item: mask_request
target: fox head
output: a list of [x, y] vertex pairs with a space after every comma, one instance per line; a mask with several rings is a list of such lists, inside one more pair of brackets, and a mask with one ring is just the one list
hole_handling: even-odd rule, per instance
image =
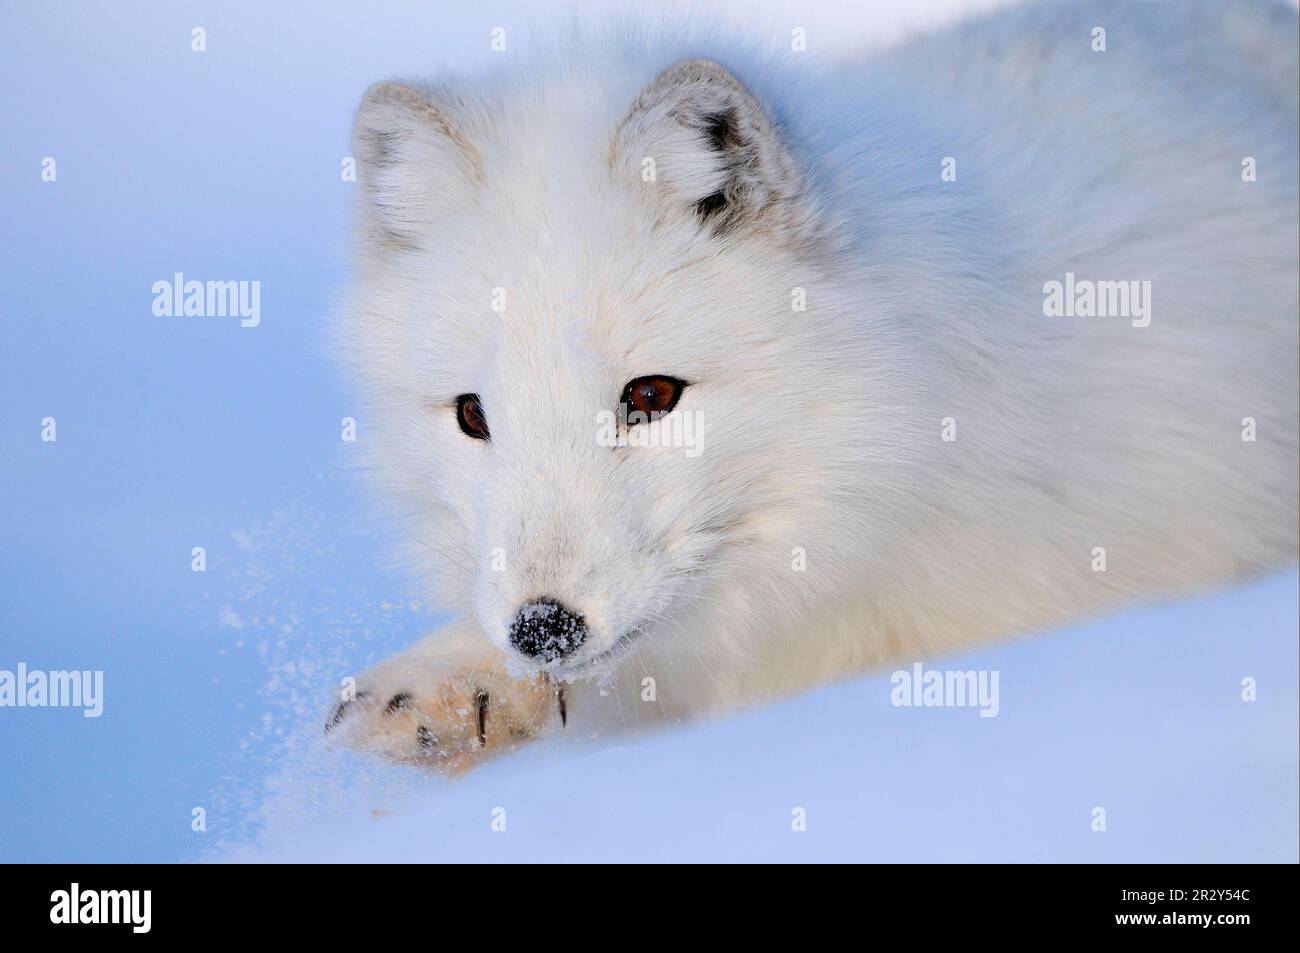
[[[637, 647], [674, 647], [685, 658], [704, 659], [726, 641], [743, 652], [750, 633], [821, 598], [866, 531], [842, 500], [864, 484], [852, 461], [881, 419], [887, 362], [875, 361], [847, 329], [862, 313], [837, 272], [839, 233], [770, 111], [735, 76], [714, 62], [695, 59], [644, 74], [629, 66], [573, 65], [565, 73], [465, 87], [383, 83], [367, 91], [354, 122], [359, 194], [357, 272], [349, 308], [347, 344], [373, 412], [371, 462], [380, 479], [406, 503], [403, 519], [444, 604], [475, 616], [488, 638], [523, 665], [567, 678], [593, 673]], [[721, 640], [705, 648], [687, 634], [704, 626]]]

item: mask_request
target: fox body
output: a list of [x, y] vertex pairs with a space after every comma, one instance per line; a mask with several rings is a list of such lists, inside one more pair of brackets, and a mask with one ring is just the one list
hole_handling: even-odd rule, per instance
[[[340, 736], [389, 756], [454, 768], [565, 724], [588, 733], [762, 701], [871, 667], [1044, 629], [1129, 603], [1220, 585], [1297, 559], [1298, 74], [1295, 12], [1264, 3], [1112, 4], [1026, 6], [965, 23], [871, 56], [760, 55], [725, 38], [618, 29], [577, 34], [553, 52], [476, 77], [375, 85], [365, 96], [354, 123], [359, 182], [356, 271], [343, 342], [371, 408], [373, 473], [398, 501], [421, 570], [460, 620], [371, 672], [329, 721]], [[673, 400], [638, 418], [627, 397]]]

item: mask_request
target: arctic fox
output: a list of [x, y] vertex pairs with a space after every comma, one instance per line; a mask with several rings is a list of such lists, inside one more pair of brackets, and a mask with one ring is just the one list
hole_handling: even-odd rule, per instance
[[460, 620], [366, 674], [327, 719], [331, 735], [390, 757], [453, 770], [562, 727], [585, 736], [757, 703], [870, 668], [1056, 626], [1138, 600], [1169, 598], [1296, 561], [1298, 551], [1298, 17], [1287, 7], [1258, 2], [1114, 3], [1014, 8], [873, 54], [828, 61], [790, 50], [762, 55], [721, 37], [595, 31], [518, 65], [508, 53], [488, 76], [374, 85], [354, 120], [359, 189], [356, 277], [347, 309], [345, 345], [371, 407], [373, 471], [398, 500], [422, 568]]

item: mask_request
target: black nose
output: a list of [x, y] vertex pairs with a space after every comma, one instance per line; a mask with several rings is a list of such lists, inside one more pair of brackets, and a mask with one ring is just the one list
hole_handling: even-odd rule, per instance
[[573, 653], [581, 646], [587, 635], [584, 619], [574, 614], [554, 600], [543, 598], [522, 606], [510, 628], [508, 636], [510, 643], [523, 654], [544, 663], [553, 661]]

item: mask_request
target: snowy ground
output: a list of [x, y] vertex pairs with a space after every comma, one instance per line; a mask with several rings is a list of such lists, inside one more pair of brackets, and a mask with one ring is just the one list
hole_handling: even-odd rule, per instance
[[[226, 855], [229, 859], [343, 861], [605, 860], [1140, 861], [1297, 861], [1297, 575], [1288, 574], [1228, 595], [1142, 611], [1038, 639], [944, 661], [942, 667], [999, 672], [1000, 711], [984, 719], [974, 709], [894, 708], [887, 674], [840, 684], [766, 710], [618, 745], [555, 744], [510, 758], [456, 783], [369, 778], [350, 805], [337, 798], [353, 762], [341, 757], [270, 805], [264, 843]], [[1257, 679], [1258, 700], [1243, 702], [1241, 680]], [[316, 784], [334, 801], [326, 811], [307, 806], [318, 803]], [[1092, 829], [1097, 807], [1105, 809], [1106, 831]], [[795, 809], [805, 812], [806, 831], [792, 830]], [[493, 829], [503, 809], [506, 830]]]
[[[318, 734], [323, 696], [337, 680], [420, 636], [438, 622], [435, 608], [411, 603], [416, 586], [389, 563], [393, 533], [351, 474], [338, 423], [357, 409], [320, 348], [324, 319], [343, 280], [350, 185], [339, 178], [352, 106], [373, 78], [486, 59], [486, 30], [504, 22], [522, 51], [530, 35], [519, 4], [159, 3], [5, 5], [0, 11], [0, 84], [11, 93], [0, 113], [0, 668], [103, 670], [103, 717], [56, 709], [0, 709], [0, 861], [62, 860], [715, 858], [1297, 860], [1297, 573], [1288, 572], [1231, 594], [1129, 614], [941, 664], [999, 672], [1000, 713], [892, 707], [887, 673], [831, 687], [768, 709], [635, 741], [594, 744], [570, 737], [512, 757], [452, 785], [322, 748]], [[795, 3], [816, 50], [887, 41], [968, 4]], [[262, 282], [261, 326], [152, 316], [152, 283], [175, 274]], [[791, 5], [774, 1], [745, 16], [754, 28], [788, 36]], [[207, 28], [207, 53], [190, 51], [191, 28]], [[44, 417], [57, 417], [58, 441], [39, 440]], [[192, 547], [207, 549], [207, 572], [192, 572]], [[1257, 679], [1257, 701], [1242, 701], [1242, 678]], [[56, 182], [40, 179], [45, 156], [57, 159]], [[1096, 807], [1106, 809], [1107, 831], [1091, 830]], [[806, 811], [807, 831], [790, 830], [796, 808]], [[505, 809], [506, 831], [492, 830], [493, 809]]]

